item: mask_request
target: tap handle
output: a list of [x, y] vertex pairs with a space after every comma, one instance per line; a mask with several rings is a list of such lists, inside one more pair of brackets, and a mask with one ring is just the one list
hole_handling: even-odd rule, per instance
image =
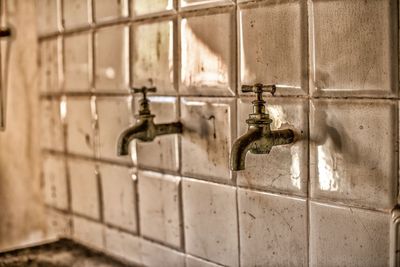
[[131, 93], [134, 94], [142, 93], [143, 97], [140, 101], [139, 115], [151, 115], [149, 104], [149, 100], [147, 98], [147, 93], [150, 92], [156, 92], [156, 88], [154, 87], [149, 87], [151, 88], [146, 87], [143, 87], [139, 88], [131, 88]]
[[253, 92], [257, 94], [258, 98], [262, 98], [262, 93], [264, 92], [268, 92], [274, 95], [276, 91], [276, 86], [274, 85], [264, 85], [260, 83], [256, 83], [258, 84], [250, 85], [242, 85], [242, 89], [241, 87], [243, 93]]
[[142, 93], [143, 97], [143, 99], [146, 99], [147, 97], [147, 93], [150, 92], [156, 92], [156, 87], [143, 87], [139, 88], [131, 88], [131, 93], [133, 94], [137, 94]]

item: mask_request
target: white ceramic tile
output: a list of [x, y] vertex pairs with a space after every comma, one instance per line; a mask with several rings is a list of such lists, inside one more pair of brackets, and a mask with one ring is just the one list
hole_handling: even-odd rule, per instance
[[397, 48], [395, 40], [398, 31], [393, 26], [397, 22], [396, 9], [396, 1], [392, 0], [357, 1], [324, 1], [318, 0], [312, 2], [310, 6], [310, 16], [311, 71], [310, 79], [314, 95], [371, 96], [392, 96], [397, 95]]
[[165, 12], [167, 11], [171, 11], [173, 8], [173, 0], [154, 0], [150, 1], [146, 0], [131, 0], [131, 16], [135, 17], [136, 16], [148, 15], [148, 14]]
[[307, 249], [308, 245], [307, 230], [307, 200], [240, 189], [238, 194], [239, 210], [240, 240], [241, 266], [307, 266]]
[[83, 215], [91, 217], [95, 219], [99, 219], [100, 215], [100, 211], [99, 202], [100, 201], [98, 193], [99, 189], [98, 181], [94, 162], [72, 159], [68, 159], [68, 165], [70, 178], [72, 207], [73, 212]]
[[255, 4], [239, 10], [240, 19], [239, 23], [240, 31], [240, 78], [242, 84], [253, 84], [257, 83], [277, 85], [277, 94], [292, 95], [303, 95], [308, 93], [307, 68], [306, 9], [306, 1], [283, 1], [282, 3], [276, 4], [267, 3]]
[[211, 7], [225, 5], [232, 5], [234, 4], [234, 0], [233, 1], [229, 0], [179, 0], [179, 6], [182, 8], [191, 8], [204, 7], [202, 8], [208, 7], [206, 8]]
[[182, 172], [186, 175], [198, 177], [208, 177], [226, 181], [231, 179], [231, 173], [229, 169], [229, 155], [231, 148], [231, 143], [233, 142], [236, 124], [234, 118], [236, 111], [234, 99], [210, 98], [181, 98], [181, 114], [184, 131], [182, 137]]
[[139, 189], [139, 209], [141, 230], [141, 234], [144, 236], [178, 248], [181, 246], [181, 230], [180, 207], [180, 195], [179, 190], [180, 178], [175, 176], [167, 175], [147, 171], [143, 171], [139, 173], [138, 187]]
[[235, 95], [235, 42], [234, 17], [232, 12], [226, 13], [203, 16], [190, 17], [181, 19], [181, 64], [180, 93], [190, 95]]
[[45, 200], [46, 204], [53, 206], [57, 208], [67, 210], [69, 205], [68, 204], [68, 187], [66, 175], [66, 166], [64, 158], [50, 155], [44, 155], [43, 158], [43, 166], [42, 173], [43, 177], [44, 189]]
[[381, 213], [353, 208], [338, 207], [315, 203], [311, 202], [310, 213], [310, 266], [388, 266], [389, 262], [389, 240], [390, 214]]
[[96, 249], [104, 249], [104, 232], [103, 225], [99, 223], [85, 219], [80, 217], [74, 216], [73, 219], [73, 238], [87, 245]]
[[144, 266], [164, 266], [185, 267], [185, 258], [184, 254], [168, 248], [164, 246], [159, 245], [155, 243], [144, 240], [142, 240], [141, 252], [142, 256], [142, 262]]
[[59, 39], [51, 39], [40, 42], [39, 45], [40, 59], [39, 64], [40, 70], [39, 68], [40, 73], [39, 80], [39, 90], [44, 93], [60, 91], [59, 76], [59, 72], [60, 68], [59, 67], [60, 43], [61, 43]]
[[89, 1], [87, 0], [65, 0], [67, 1], [63, 1], [63, 10], [64, 14], [63, 18], [64, 26], [66, 29], [70, 29], [78, 27], [87, 26], [89, 25]]
[[56, 100], [49, 101], [47, 100], [42, 100], [40, 103], [40, 118], [41, 128], [40, 143], [42, 148], [60, 151], [64, 151], [64, 146], [63, 125], [61, 120], [60, 107], [60, 101]]
[[57, 32], [58, 30], [59, 19], [59, 15], [58, 8], [59, 1], [55, 0], [35, 0], [37, 13], [36, 14], [38, 34], [41, 35]]
[[66, 118], [67, 128], [67, 149], [69, 153], [78, 154], [88, 156], [94, 156], [94, 133], [92, 115], [92, 107], [90, 98], [86, 97], [80, 98], [67, 98], [67, 114]]
[[141, 239], [136, 236], [110, 228], [105, 228], [105, 248], [107, 252], [125, 260], [135, 264], [139, 264], [142, 262], [141, 257]]
[[129, 26], [112, 26], [97, 31], [95, 35], [95, 86], [97, 91], [105, 91], [126, 90], [129, 86], [129, 49], [128, 45], [129, 37]]
[[136, 177], [135, 170], [126, 167], [107, 164], [100, 164], [99, 169], [101, 180], [103, 202], [103, 216], [105, 222], [125, 229], [131, 231], [137, 231], [136, 218], [136, 196], [135, 183]]
[[214, 262], [229, 266], [238, 266], [238, 237], [236, 203], [236, 189], [233, 187], [189, 179], [183, 179], [182, 184], [182, 194], [184, 221], [185, 241], [186, 251], [193, 255], [210, 260]]
[[160, 21], [155, 23], [145, 24], [134, 24], [132, 31], [133, 52], [132, 53], [132, 78], [134, 87], [151, 86], [157, 87], [157, 95], [175, 94], [176, 92], [174, 86], [174, 60], [173, 49], [174, 45], [173, 34], [173, 21]]
[[50, 208], [46, 208], [45, 210], [46, 228], [46, 239], [56, 239], [62, 237], [70, 237], [71, 235], [71, 222], [70, 215], [60, 212]]
[[[133, 120], [133, 116], [131, 108], [131, 97], [98, 97], [96, 100], [98, 119], [99, 135], [99, 151], [101, 159], [107, 159], [131, 163], [132, 161], [130, 156], [117, 156], [117, 141], [120, 135], [123, 131], [131, 126]], [[131, 148], [131, 155], [135, 156], [135, 151]]]
[[310, 159], [311, 197], [316, 198], [328, 198], [335, 201], [346, 202], [376, 209], [392, 209], [396, 200], [397, 176], [397, 169], [396, 150], [397, 130], [394, 122], [397, 121], [396, 106], [395, 101], [327, 100], [314, 100], [310, 107]]
[[94, 2], [93, 0], [94, 10], [94, 14], [95, 20], [96, 22], [110, 20], [128, 16], [128, 0], [95, 0]]
[[[266, 98], [267, 104], [266, 103], [267, 111], [273, 121], [271, 125], [271, 130], [284, 129], [292, 129], [295, 133], [298, 139], [294, 144], [273, 147], [269, 154], [257, 155], [251, 153], [247, 153], [245, 170], [237, 172], [237, 183], [244, 186], [281, 192], [292, 193], [298, 195], [307, 195], [308, 166], [308, 101], [301, 99], [277, 98]], [[247, 132], [248, 126], [246, 123], [249, 114], [253, 112], [251, 103], [255, 98], [241, 98], [238, 102], [238, 123], [239, 129], [238, 136]]]
[[89, 52], [91, 48], [91, 36], [87, 32], [82, 34], [74, 35], [64, 37], [64, 89], [67, 91], [88, 91], [91, 89], [90, 72], [91, 67], [89, 58], [90, 54]]
[[222, 265], [211, 263], [213, 262], [206, 261], [202, 259], [197, 258], [189, 255], [186, 255], [186, 267], [215, 267], [222, 266]]
[[[169, 135], [158, 136], [153, 142], [137, 142], [137, 148], [138, 162], [139, 166], [142, 166], [155, 169], [176, 171], [179, 169], [178, 134], [173, 134]], [[156, 115], [154, 122], [157, 123], [170, 123], [178, 121], [178, 112], [177, 99], [174, 97], [150, 97], [150, 108], [152, 113]], [[135, 105], [136, 109], [136, 113], [138, 113], [138, 105]], [[136, 99], [142, 99], [140, 97]]]

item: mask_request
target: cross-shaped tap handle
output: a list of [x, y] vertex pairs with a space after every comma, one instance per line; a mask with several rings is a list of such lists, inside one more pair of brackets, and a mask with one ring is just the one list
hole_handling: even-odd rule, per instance
[[143, 87], [139, 88], [131, 88], [131, 92], [134, 94], [137, 94], [142, 93], [143, 97], [143, 99], [146, 99], [147, 97], [147, 93], [150, 92], [156, 92], [156, 87]]
[[276, 91], [276, 86], [274, 85], [264, 85], [260, 83], [256, 83], [258, 84], [250, 85], [242, 85], [242, 89], [241, 87], [243, 93], [253, 92], [257, 94], [257, 98], [260, 99], [262, 99], [262, 93], [264, 92], [268, 92], [274, 95]]

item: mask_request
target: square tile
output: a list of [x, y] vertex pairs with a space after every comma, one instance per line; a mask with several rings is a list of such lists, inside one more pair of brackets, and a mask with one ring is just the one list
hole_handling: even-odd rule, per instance
[[105, 230], [105, 248], [108, 253], [112, 254], [117, 257], [121, 258], [131, 263], [140, 265], [142, 261], [141, 250], [141, 239], [128, 233], [122, 232], [115, 229], [107, 228]]
[[146, 0], [131, 0], [131, 16], [133, 17], [147, 15], [151, 14], [167, 12], [172, 10], [174, 6], [174, 0], [154, 0], [150, 1]]
[[126, 17], [129, 15], [128, 6], [128, 0], [95, 0], [97, 1], [93, 1], [94, 9], [94, 17], [96, 22], [104, 21], [121, 18], [122, 17]]
[[40, 71], [39, 79], [39, 91], [45, 93], [56, 92], [60, 91], [60, 81], [59, 76], [61, 61], [61, 40], [56, 38], [43, 41], [39, 43], [39, 73]]
[[[291, 128], [299, 139], [293, 144], [278, 146], [274, 146], [269, 154], [258, 155], [248, 152], [246, 156], [246, 165], [245, 170], [237, 172], [237, 184], [243, 186], [256, 188], [305, 196], [307, 193], [308, 169], [308, 101], [303, 99], [277, 98], [267, 98], [266, 109], [273, 121], [270, 128], [274, 130]], [[249, 114], [253, 112], [251, 102], [255, 98], [241, 98], [238, 102], [238, 117], [239, 135], [246, 134], [248, 127], [246, 120]]]
[[104, 249], [104, 232], [103, 225], [99, 223], [76, 216], [73, 216], [73, 238], [84, 244], [88, 245], [89, 247], [93, 247], [100, 250]]
[[[153, 142], [137, 142], [137, 148], [138, 162], [139, 166], [143, 166], [149, 168], [164, 170], [178, 171], [179, 167], [179, 150], [178, 146], [179, 134], [171, 134], [157, 137]], [[150, 97], [150, 108], [152, 113], [156, 115], [154, 122], [158, 124], [161, 123], [170, 123], [178, 121], [178, 105], [176, 97]], [[138, 105], [135, 105], [135, 108], [138, 109]], [[137, 109], [134, 113], [138, 113]]]
[[136, 219], [137, 215], [136, 206], [136, 199], [137, 199], [135, 187], [136, 187], [135, 183], [136, 177], [135, 170], [127, 167], [107, 164], [100, 164], [99, 169], [101, 180], [103, 202], [103, 216], [105, 222], [133, 232], [137, 231]]
[[141, 255], [142, 253], [142, 262], [144, 266], [164, 266], [185, 267], [185, 256], [184, 254], [166, 247], [146, 240], [142, 240]]
[[351, 208], [338, 207], [311, 202], [310, 209], [310, 266], [389, 266], [389, 240], [390, 214]]
[[89, 59], [91, 55], [91, 35], [88, 33], [83, 33], [64, 37], [64, 89], [67, 91], [90, 91], [91, 87], [92, 87], [91, 82], [91, 59]]
[[68, 186], [66, 174], [66, 168], [65, 159], [62, 157], [47, 155], [43, 155], [43, 161], [42, 174], [44, 186], [44, 192], [45, 200], [46, 204], [50, 205], [59, 209], [68, 210], [69, 206], [68, 191]]
[[156, 94], [161, 95], [177, 94], [174, 85], [174, 56], [173, 49], [174, 45], [173, 30], [173, 21], [159, 21], [154, 23], [146, 24], [139, 23], [132, 26], [132, 78], [134, 87], [151, 86], [157, 87], [157, 91]]
[[37, 22], [37, 27], [39, 36], [51, 33], [57, 32], [59, 28], [60, 18], [59, 9], [59, 5], [60, 1], [54, 0], [35, 0], [36, 8], [37, 12], [36, 16]]
[[41, 148], [52, 150], [60, 151], [64, 151], [64, 143], [63, 124], [60, 111], [60, 100], [41, 100], [40, 103], [40, 119], [41, 131], [40, 140]]
[[229, 167], [229, 154], [231, 150], [231, 145], [235, 137], [236, 119], [235, 120], [236, 108], [234, 99], [223, 98], [181, 98], [181, 118], [184, 130], [182, 136], [182, 173], [186, 175], [197, 177], [207, 177], [221, 180], [222, 181], [229, 181], [232, 177]]
[[89, 16], [90, 12], [89, 11], [90, 6], [88, 0], [68, 0], [66, 1], [62, 1], [63, 5], [63, 11], [64, 15], [63, 17], [64, 27], [67, 29], [71, 29], [84, 26], [88, 26], [89, 24]]
[[239, 211], [241, 266], [307, 266], [308, 262], [307, 211], [307, 202], [303, 199], [239, 189], [238, 194]]
[[253, 84], [257, 83], [268, 84], [277, 84], [277, 95], [304, 95], [308, 93], [307, 68], [307, 37], [306, 20], [307, 18], [306, 1], [285, 1], [278, 4], [267, 2], [255, 4], [241, 8], [239, 13], [240, 41], [240, 79], [242, 84]]
[[190, 254], [204, 258], [223, 265], [234, 266], [238, 266], [238, 238], [236, 200], [236, 189], [233, 187], [184, 178], [182, 182], [182, 194], [184, 221], [185, 241], [186, 251]]
[[313, 100], [310, 109], [310, 166], [311, 198], [323, 198], [375, 209], [392, 209], [396, 202], [396, 192], [398, 176], [398, 165], [396, 153], [397, 149], [394, 145], [397, 141], [397, 130], [395, 124], [397, 117], [396, 105], [394, 101], [375, 100], [371, 101], [359, 100]]
[[[310, 6], [310, 20], [311, 68], [310, 83], [314, 95], [345, 96], [396, 96], [398, 92], [397, 69], [397, 28], [392, 26], [397, 23], [397, 1], [391, 0], [359, 1], [329, 1], [313, 0]], [[357, 24], [358, 30], [354, 30]]]
[[181, 18], [181, 62], [180, 93], [188, 95], [219, 95], [223, 96], [235, 94], [235, 41], [235, 17], [233, 12], [225, 13]]
[[126, 91], [129, 86], [129, 26], [113, 26], [98, 30], [95, 34], [95, 87], [97, 91]]
[[189, 255], [186, 255], [186, 267], [217, 267], [222, 265], [211, 263], [213, 262], [206, 261], [202, 259], [197, 258]]
[[88, 216], [95, 219], [100, 219], [99, 192], [99, 187], [97, 173], [94, 162], [72, 159], [68, 159], [68, 165], [70, 178], [71, 188], [72, 211], [79, 214], [83, 215]]
[[216, 6], [227, 5], [232, 5], [234, 4], [234, 0], [233, 1], [231, 0], [179, 0], [179, 7], [182, 8], [199, 8], [197, 7], [207, 8]]
[[[131, 97], [98, 97], [96, 100], [98, 119], [99, 149], [100, 158], [124, 162], [132, 164], [132, 159], [128, 156], [117, 156], [117, 141], [120, 135], [123, 131], [131, 126], [133, 119]], [[136, 153], [132, 148], [131, 150], [131, 155]], [[133, 155], [134, 159], [137, 156]]]
[[55, 210], [51, 208], [47, 208], [45, 209], [46, 231], [46, 239], [50, 240], [51, 239], [57, 239], [63, 237], [69, 237], [70, 239], [71, 233], [71, 222], [70, 215]]
[[169, 175], [165, 175], [158, 173], [146, 171], [141, 171], [139, 174], [139, 181], [138, 185], [140, 198], [139, 202], [141, 233], [142, 235], [151, 239], [159, 241], [177, 248], [180, 248], [181, 244], [181, 227], [180, 204], [180, 194], [179, 189], [180, 179], [181, 178]]
[[67, 126], [67, 149], [69, 153], [78, 154], [88, 156], [94, 156], [94, 148], [95, 144], [94, 139], [94, 132], [93, 107], [91, 99], [88, 97], [84, 97], [80, 98], [67, 98], [67, 114], [66, 118]]

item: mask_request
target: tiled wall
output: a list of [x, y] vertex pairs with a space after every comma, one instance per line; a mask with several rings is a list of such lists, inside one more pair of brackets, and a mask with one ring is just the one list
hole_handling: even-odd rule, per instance
[[[37, 0], [38, 8], [41, 78], [43, 173], [47, 209], [54, 234], [67, 235], [129, 261], [150, 266], [385, 266], [395, 263], [397, 247], [398, 211], [392, 211], [398, 201], [398, 5], [396, 0], [267, 0], [263, 1], [197, 0], [63, 0]], [[299, 138], [295, 144], [274, 148], [269, 155], [247, 155], [246, 171], [232, 173], [227, 166], [233, 140], [246, 131], [245, 120], [250, 112], [252, 96], [240, 93], [241, 84], [257, 83], [278, 84], [277, 96], [267, 98], [269, 113], [274, 120], [273, 129], [288, 128], [295, 130]], [[180, 120], [184, 126], [184, 134], [158, 137], [153, 143], [132, 143], [131, 158], [116, 158], [116, 137], [133, 122], [132, 112], [137, 111], [137, 96], [132, 101], [128, 90], [129, 86], [155, 85], [159, 91], [151, 97], [151, 109], [156, 115], [156, 122], [165, 123]]]

